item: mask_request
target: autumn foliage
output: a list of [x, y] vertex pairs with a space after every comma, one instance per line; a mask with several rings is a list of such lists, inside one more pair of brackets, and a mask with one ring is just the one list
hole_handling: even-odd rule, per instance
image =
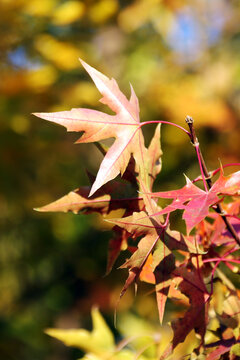
[[[123, 209], [122, 218], [108, 218], [107, 221], [113, 224], [112, 230], [114, 234], [109, 245], [107, 272], [110, 272], [121, 251], [128, 249], [128, 257], [120, 267], [128, 270], [128, 276], [120, 294], [120, 299], [132, 284], [138, 285], [140, 281], [152, 284], [155, 288], [160, 324], [164, 323], [165, 306], [168, 298], [174, 303], [184, 306], [178, 318], [171, 320], [171, 326], [173, 334], [171, 344], [160, 350], [157, 343], [155, 355], [151, 359], [166, 359], [173, 356], [175, 348], [194, 330], [197, 338], [197, 344], [192, 350], [191, 359], [202, 359], [213, 360], [227, 357], [233, 360], [240, 356], [240, 340], [239, 336], [240, 318], [239, 290], [229, 274], [239, 272], [240, 216], [240, 170], [225, 176], [223, 168], [239, 164], [220, 164], [220, 168], [208, 173], [191, 118], [187, 118], [188, 130], [178, 125], [158, 120], [140, 123], [138, 99], [132, 87], [129, 101], [122, 92], [114, 79], [110, 79], [82, 61], [82, 64], [91, 77], [102, 96], [101, 102], [109, 107], [114, 116], [95, 110], [82, 108], [52, 113], [34, 113], [38, 117], [66, 127], [67, 131], [84, 132], [76, 143], [97, 143], [104, 156], [96, 176], [89, 174], [90, 186], [78, 188], [54, 202], [36, 210], [46, 212], [51, 211], [72, 212], [76, 214], [82, 212], [87, 214], [96, 212], [104, 216], [114, 210]], [[177, 127], [188, 136], [196, 152], [196, 158], [199, 163], [200, 175], [197, 179], [186, 178], [186, 185], [179, 189], [164, 191], [161, 187], [162, 152], [160, 142], [160, 127], [162, 123]], [[128, 360], [140, 355], [142, 359], [149, 359], [144, 348], [140, 354], [135, 354], [115, 345], [114, 341], [96, 308], [93, 312], [94, 329], [91, 335], [84, 330], [72, 330], [66, 331], [51, 329], [47, 332], [69, 345], [79, 347], [99, 360], [107, 356], [113, 358], [123, 355]], [[179, 232], [171, 220], [171, 212], [181, 209], [187, 232]], [[145, 145], [142, 127], [153, 123], [157, 125], [149, 146]], [[159, 198], [173, 200], [162, 209], [158, 203]], [[108, 147], [100, 141], [114, 137], [114, 143]], [[214, 334], [214, 340], [208, 341], [206, 334]], [[104, 345], [103, 336], [99, 329], [106, 333], [105, 339], [108, 343]], [[153, 185], [162, 191], [153, 192]], [[153, 184], [158, 175], [158, 181]], [[218, 178], [213, 181], [215, 174]]]

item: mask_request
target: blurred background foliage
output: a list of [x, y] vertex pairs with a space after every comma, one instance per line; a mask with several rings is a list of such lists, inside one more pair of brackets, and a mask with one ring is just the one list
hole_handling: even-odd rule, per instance
[[[188, 114], [194, 117], [205, 157], [210, 169], [218, 167], [218, 157], [223, 163], [239, 161], [240, 77], [240, 4], [238, 0], [85, 0], [0, 0], [0, 70], [1, 74], [0, 91], [0, 225], [1, 229], [0, 250], [0, 359], [65, 360], [75, 358], [80, 354], [50, 340], [42, 331], [47, 327], [83, 327], [90, 324], [89, 315], [92, 305], [98, 304], [105, 315], [112, 321], [112, 314], [124, 277], [123, 272], [115, 271], [104, 279], [108, 240], [112, 234], [98, 217], [67, 214], [40, 214], [33, 211], [34, 207], [45, 205], [81, 185], [87, 184], [86, 168], [95, 173], [101, 158], [93, 145], [73, 145], [77, 134], [66, 134], [63, 128], [46, 123], [29, 115], [33, 112], [66, 110], [75, 107], [104, 108], [98, 102], [99, 94], [78, 61], [79, 57], [107, 75], [117, 80], [123, 92], [129, 95], [129, 82], [131, 82], [140, 100], [141, 116], [142, 121], [162, 119], [184, 125], [184, 118]], [[163, 169], [158, 182], [158, 189], [176, 188], [184, 183], [183, 172], [192, 178], [198, 175], [197, 163], [187, 137], [176, 129], [165, 126], [162, 132], [163, 154]], [[140, 296], [135, 301], [134, 314], [157, 323], [157, 313], [153, 297]], [[120, 315], [133, 305], [133, 296], [130, 291], [119, 305]], [[144, 129], [148, 141], [154, 128]], [[127, 325], [131, 318], [125, 315]]]

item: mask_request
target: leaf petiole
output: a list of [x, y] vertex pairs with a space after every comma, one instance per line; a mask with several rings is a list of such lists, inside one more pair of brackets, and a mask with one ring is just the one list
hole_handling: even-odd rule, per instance
[[148, 121], [140, 123], [139, 127], [141, 127], [148, 124], [165, 124], [173, 126], [183, 131], [191, 138], [191, 136], [190, 132], [186, 130], [186, 129], [181, 126], [174, 123], [162, 120], [151, 120], [153, 121]]

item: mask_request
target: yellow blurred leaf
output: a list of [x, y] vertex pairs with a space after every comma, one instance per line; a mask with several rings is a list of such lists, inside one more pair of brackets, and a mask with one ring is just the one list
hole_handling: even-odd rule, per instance
[[221, 314], [223, 311], [223, 303], [225, 298], [225, 294], [227, 290], [226, 286], [222, 283], [221, 282], [217, 282], [215, 285], [214, 290], [215, 288], [215, 294], [216, 292], [217, 296], [213, 296], [212, 301], [212, 305], [216, 313]]
[[85, 356], [78, 360], [101, 360], [101, 356], [98, 356], [94, 354], [86, 354]]
[[65, 70], [70, 70], [79, 67], [79, 62], [77, 58], [82, 57], [82, 53], [75, 46], [71, 44], [66, 42], [62, 42], [55, 39], [51, 36], [46, 34], [42, 34], [37, 37], [35, 41], [35, 46], [38, 51], [47, 59], [53, 62], [58, 68]]
[[[206, 85], [202, 79], [198, 78], [185, 77], [183, 81], [175, 79], [172, 83], [166, 79], [162, 79], [161, 84], [156, 83], [152, 90], [155, 98], [160, 99], [159, 104], [164, 111], [174, 122], [181, 123], [183, 122], [187, 114], [191, 115], [195, 120], [195, 127], [204, 126], [211, 126], [220, 130], [230, 130], [234, 125], [234, 119], [231, 111], [223, 99], [216, 94], [208, 93]], [[156, 76], [156, 78], [160, 78], [160, 76]]]
[[153, 25], [156, 31], [162, 36], [166, 37], [170, 29], [173, 28], [174, 25], [176, 20], [173, 12], [168, 9], [167, 7], [163, 6], [160, 5], [155, 13], [155, 16], [152, 16], [151, 19]]
[[103, 23], [104, 22], [116, 13], [118, 9], [118, 2], [115, 0], [101, 0], [94, 4], [89, 10], [88, 14], [91, 21], [97, 24]]
[[[135, 360], [136, 358], [136, 354], [130, 350], [122, 349], [122, 350], [113, 354], [109, 360]], [[104, 359], [100, 356], [97, 356], [94, 354], [87, 354], [80, 360], [102, 360]], [[142, 356], [138, 356], [138, 360], [145, 360], [146, 358], [141, 355]], [[152, 360], [154, 360], [153, 358]]]
[[78, 84], [68, 88], [67, 92], [63, 92], [62, 95], [62, 103], [67, 104], [65, 105], [69, 107], [74, 106], [78, 106], [78, 107], [83, 103], [87, 105], [95, 106], [97, 102], [99, 99], [99, 94], [95, 86], [91, 82], [83, 81]]
[[159, 8], [159, 3], [162, 1], [158, 0], [143, 0], [139, 1], [136, 1], [132, 4], [127, 7], [122, 11], [121, 12], [118, 19], [120, 27], [127, 32], [131, 32], [137, 29], [152, 18], [152, 17], [156, 12]]
[[31, 70], [27, 73], [25, 78], [27, 86], [37, 92], [39, 91], [40, 92], [44, 90], [55, 82], [57, 78], [57, 73], [56, 69], [52, 66], [51, 65], [47, 65], [37, 69]]
[[[149, 359], [149, 358], [142, 355], [138, 356], [133, 352], [129, 350], [125, 349], [121, 350], [121, 351], [116, 353], [112, 359], [113, 360], [135, 360], [137, 356], [137, 358], [138, 360], [142, 360]], [[152, 360], [158, 360], [153, 358]]]
[[79, 1], [69, 1], [62, 4], [55, 9], [52, 18], [54, 20], [52, 20], [55, 25], [64, 25], [69, 24], [79, 19], [83, 16], [85, 9], [85, 7], [83, 3]]
[[114, 347], [114, 338], [111, 331], [104, 320], [97, 308], [93, 308], [92, 313], [93, 329], [91, 332], [84, 329], [71, 329], [67, 330], [57, 329], [47, 329], [45, 332], [49, 335], [63, 342], [65, 345], [79, 348], [87, 352], [92, 353], [96, 355], [103, 354], [106, 352], [113, 351]]
[[57, 1], [55, 0], [32, 0], [27, 2], [24, 8], [24, 12], [25, 12], [30, 15], [35, 16], [50, 16], [52, 12], [53, 12]]
[[239, 343], [234, 345], [233, 345], [231, 349], [231, 353], [235, 355], [240, 357], [240, 344]]
[[230, 92], [232, 87], [233, 80], [236, 75], [236, 65], [234, 61], [235, 60], [225, 59], [218, 62], [215, 61], [215, 62], [208, 67], [206, 69], [203, 75], [204, 82], [206, 86], [209, 93], [215, 93], [220, 95], [223, 96]]

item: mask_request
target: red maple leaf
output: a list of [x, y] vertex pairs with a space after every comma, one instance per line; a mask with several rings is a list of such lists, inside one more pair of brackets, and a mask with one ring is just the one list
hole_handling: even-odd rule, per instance
[[[178, 232], [167, 229], [165, 227], [159, 220], [157, 216], [151, 218], [144, 211], [140, 212], [135, 212], [130, 216], [117, 219], [108, 219], [107, 221], [111, 222], [124, 229], [135, 238], [142, 237], [139, 242], [136, 250], [133, 254], [121, 267], [129, 269], [129, 275], [120, 295], [121, 298], [132, 283], [137, 281], [139, 277], [141, 278], [142, 271], [144, 271], [144, 277], [146, 275], [144, 267], [150, 255], [152, 254], [152, 259], [151, 268], [147, 269], [153, 274], [147, 276], [152, 280], [154, 274], [155, 279], [156, 292], [160, 321], [162, 322], [166, 302], [171, 281], [171, 273], [174, 269], [174, 257], [171, 250], [180, 250], [192, 253], [200, 253], [200, 252], [196, 245]], [[158, 207], [155, 203], [155, 209]]]
[[210, 299], [210, 295], [207, 290], [205, 285], [197, 269], [193, 268], [190, 270], [183, 266], [182, 266], [174, 270], [173, 274], [181, 279], [178, 288], [181, 292], [183, 294], [188, 297], [190, 301], [190, 305], [189, 309], [185, 312], [184, 316], [173, 321], [171, 324], [173, 331], [173, 338], [172, 342], [166, 349], [160, 358], [160, 360], [166, 359], [168, 355], [172, 353], [173, 349], [175, 349], [177, 345], [183, 342], [188, 334], [194, 329], [196, 333], [200, 335], [201, 339], [200, 345], [203, 345], [208, 319], [208, 311], [207, 313], [208, 300]]
[[209, 207], [215, 204], [220, 201], [219, 195], [239, 195], [240, 183], [240, 171], [239, 171], [228, 176], [224, 176], [222, 171], [219, 178], [214, 184], [212, 188], [207, 192], [201, 189], [196, 186], [186, 177], [187, 184], [182, 188], [177, 190], [162, 192], [151, 193], [155, 197], [174, 199], [173, 202], [158, 213], [159, 215], [169, 213], [178, 209], [184, 210], [183, 217], [186, 223], [187, 229], [188, 234], [192, 229], [195, 226], [207, 216], [209, 211]]

